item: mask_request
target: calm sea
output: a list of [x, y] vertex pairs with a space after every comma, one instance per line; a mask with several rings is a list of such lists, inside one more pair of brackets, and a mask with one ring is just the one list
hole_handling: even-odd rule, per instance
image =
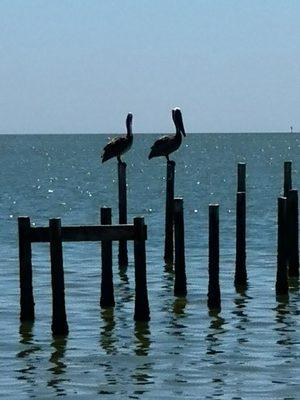
[[[33, 245], [34, 291], [36, 306], [36, 322], [32, 325], [19, 325], [19, 298], [17, 216], [29, 215], [36, 226], [46, 226], [49, 218], [60, 216], [63, 224], [96, 224], [99, 220], [99, 208], [104, 205], [113, 207], [113, 218], [117, 224], [117, 172], [115, 159], [101, 165], [99, 155], [108, 138], [103, 135], [0, 135], [1, 190], [0, 213], [0, 305], [0, 397], [6, 399], [52, 399], [58, 397], [89, 399], [101, 398], [140, 399], [300, 399], [300, 297], [298, 284], [293, 282], [288, 302], [278, 302], [275, 298], [277, 197], [282, 193], [284, 160], [293, 160], [293, 187], [300, 187], [299, 156], [300, 136], [296, 134], [256, 134], [190, 134], [173, 157], [176, 162], [176, 195], [184, 198], [188, 295], [186, 300], [173, 297], [173, 275], [164, 268], [163, 249], [165, 186], [165, 159], [147, 159], [150, 146], [158, 135], [135, 135], [133, 149], [125, 157], [127, 164], [129, 223], [136, 215], [144, 215], [148, 229], [147, 254], [148, 285], [151, 320], [148, 324], [135, 324], [133, 320], [134, 282], [132, 244], [129, 245], [129, 265], [126, 271], [120, 271], [114, 261], [114, 278], [116, 305], [114, 310], [101, 311], [99, 306], [100, 286], [100, 244], [64, 243], [64, 258], [67, 312], [70, 332], [67, 338], [52, 339], [51, 330], [51, 298], [49, 248], [45, 243]], [[236, 293], [233, 283], [235, 252], [235, 212], [236, 164], [240, 161], [247, 162], [247, 261], [249, 288], [245, 293]], [[220, 203], [220, 280], [222, 296], [222, 311], [217, 315], [209, 315], [206, 304], [207, 286], [208, 203]]]

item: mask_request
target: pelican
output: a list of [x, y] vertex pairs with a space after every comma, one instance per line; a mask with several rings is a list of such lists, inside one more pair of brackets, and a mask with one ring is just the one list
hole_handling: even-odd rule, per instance
[[118, 137], [114, 138], [104, 147], [102, 155], [102, 163], [114, 157], [117, 157], [118, 163], [122, 163], [121, 156], [131, 148], [133, 141], [132, 127], [132, 123], [133, 115], [129, 112], [126, 119], [127, 136]]
[[178, 108], [174, 108], [172, 111], [172, 116], [176, 129], [175, 135], [164, 136], [158, 139], [153, 145], [151, 149], [150, 153], [148, 157], [150, 159], [156, 157], [165, 156], [170, 163], [169, 154], [175, 151], [180, 147], [182, 140], [182, 135], [186, 136], [182, 118], [181, 110]]

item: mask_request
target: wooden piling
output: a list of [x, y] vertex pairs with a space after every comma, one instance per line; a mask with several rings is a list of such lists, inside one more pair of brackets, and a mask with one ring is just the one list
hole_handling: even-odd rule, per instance
[[63, 259], [62, 245], [61, 222], [60, 218], [54, 218], [49, 220], [50, 253], [51, 267], [52, 298], [52, 326], [51, 326], [53, 335], [64, 335], [68, 334], [68, 326], [65, 307], [65, 289], [64, 282]]
[[237, 192], [246, 192], [246, 163], [242, 162], [239, 162], [237, 165]]
[[287, 225], [288, 247], [288, 273], [289, 277], [299, 277], [299, 236], [298, 207], [298, 191], [294, 189], [288, 190], [287, 201]]
[[30, 234], [30, 218], [26, 216], [24, 217], [19, 217], [18, 220], [19, 248], [19, 268], [20, 290], [20, 321], [34, 321], [34, 302], [32, 282], [32, 256]]
[[[119, 224], [127, 224], [127, 197], [126, 174], [126, 166], [127, 166], [125, 162], [118, 162], [118, 184], [119, 206]], [[127, 242], [124, 240], [120, 240], [119, 243], [119, 254], [118, 252], [119, 267], [128, 267], [128, 259]]]
[[144, 218], [140, 217], [136, 217], [134, 220], [134, 228], [135, 232], [134, 243], [134, 252], [135, 274], [135, 300], [134, 321], [150, 321], [150, 313], [149, 306], [147, 289], [146, 268], [146, 248], [145, 244], [146, 236], [146, 232], [144, 222]]
[[183, 198], [174, 198], [174, 219], [175, 241], [175, 270], [174, 293], [175, 296], [186, 296], [187, 292], [186, 276], [185, 267], [185, 252], [184, 229], [184, 221], [183, 202]]
[[289, 190], [293, 189], [292, 188], [292, 161], [285, 161], [284, 164], [284, 197], [287, 197], [288, 195]]
[[287, 233], [287, 197], [278, 197], [278, 223], [277, 246], [277, 268], [276, 281], [275, 288], [277, 296], [286, 295], [288, 294], [288, 285], [287, 262], [287, 246], [288, 242]]
[[[101, 290], [100, 305], [102, 308], [106, 308], [115, 306], [114, 293], [113, 281], [112, 258], [112, 240], [102, 240], [101, 243], [101, 262], [102, 266], [101, 281]], [[101, 208], [101, 225], [112, 225], [112, 219], [111, 208]]]
[[209, 275], [208, 292], [208, 298], [207, 305], [210, 310], [214, 310], [221, 311], [221, 298], [219, 282], [219, 204], [210, 204], [209, 207], [209, 260], [208, 271]]
[[174, 224], [174, 192], [175, 170], [175, 165], [176, 165], [174, 161], [167, 161], [166, 184], [166, 203], [165, 226], [165, 240], [164, 259], [167, 266], [173, 265], [174, 255], [174, 232], [173, 228]]
[[247, 286], [247, 281], [246, 258], [246, 192], [237, 192], [236, 201], [236, 253], [235, 274], [234, 283], [236, 287]]

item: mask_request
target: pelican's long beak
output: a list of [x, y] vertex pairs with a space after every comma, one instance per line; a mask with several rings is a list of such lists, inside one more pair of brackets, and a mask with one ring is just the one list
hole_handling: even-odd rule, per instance
[[179, 108], [175, 108], [172, 112], [173, 119], [176, 127], [183, 135], [184, 136], [186, 136], [185, 129], [183, 123], [183, 121], [181, 111]]
[[132, 113], [128, 113], [126, 120], [126, 123], [127, 133], [130, 133], [131, 135], [132, 131], [132, 123], [133, 117]]

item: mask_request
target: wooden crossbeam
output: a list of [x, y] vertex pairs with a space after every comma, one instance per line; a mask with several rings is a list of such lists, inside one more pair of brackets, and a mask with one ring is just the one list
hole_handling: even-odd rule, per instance
[[[136, 235], [134, 225], [130, 224], [123, 224], [125, 225], [103, 226], [100, 225], [96, 226], [61, 226], [62, 241], [68, 242], [91, 241], [91, 242], [96, 241], [109, 240], [113, 241], [126, 240], [136, 240]], [[32, 243], [37, 242], [50, 242], [49, 227], [30, 227], [30, 240]], [[144, 226], [144, 233], [143, 237], [139, 237], [139, 239], [147, 240], [147, 226]]]

